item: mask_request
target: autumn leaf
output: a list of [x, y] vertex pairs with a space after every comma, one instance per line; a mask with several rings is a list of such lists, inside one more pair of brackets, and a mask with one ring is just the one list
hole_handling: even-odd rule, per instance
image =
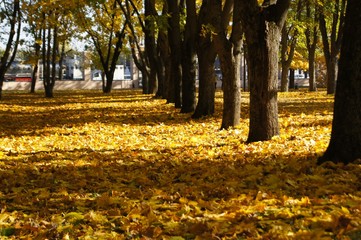
[[12, 239], [173, 239], [326, 239], [330, 238], [355, 239], [360, 235], [361, 187], [359, 179], [361, 168], [358, 162], [347, 166], [332, 164], [316, 166], [316, 159], [326, 148], [330, 137], [333, 98], [322, 91], [314, 92], [299, 91], [279, 94], [280, 135], [267, 142], [245, 143], [248, 132], [248, 115], [249, 93], [242, 93], [242, 124], [234, 129], [220, 131], [222, 98], [221, 92], [217, 92], [215, 116], [192, 121], [189, 114], [181, 114], [164, 100], [153, 98], [138, 91], [122, 90], [105, 95], [97, 91], [62, 91], [54, 99], [44, 99], [41, 95], [18, 92], [4, 92], [6, 98], [0, 104], [0, 173], [1, 190], [0, 235]]

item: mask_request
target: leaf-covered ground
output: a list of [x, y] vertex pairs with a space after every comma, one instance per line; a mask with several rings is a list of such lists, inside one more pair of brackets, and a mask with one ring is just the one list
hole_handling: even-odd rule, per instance
[[43, 94], [31, 95], [25, 93], [5, 92], [0, 105], [0, 239], [257, 239], [361, 239], [361, 164], [357, 163], [345, 166], [329, 164], [318, 166], [314, 163], [327, 146], [331, 128], [333, 98], [323, 92], [311, 93], [303, 91], [279, 94], [279, 110], [281, 134], [272, 141], [246, 144], [248, 129], [248, 95], [243, 93], [242, 114], [242, 123], [240, 127], [226, 131], [219, 131], [221, 116], [221, 92], [217, 93], [217, 114], [213, 117], [192, 121], [189, 115], [180, 113], [164, 100], [155, 99], [138, 91], [122, 91], [106, 95], [96, 91], [73, 91], [57, 93], [55, 99], [44, 99]]

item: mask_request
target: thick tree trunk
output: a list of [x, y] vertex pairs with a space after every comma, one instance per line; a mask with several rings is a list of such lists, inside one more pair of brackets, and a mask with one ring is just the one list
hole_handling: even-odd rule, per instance
[[195, 47], [196, 43], [197, 25], [196, 4], [195, 0], [186, 0], [187, 7], [186, 5], [187, 16], [185, 29], [184, 38], [182, 49], [182, 106], [181, 113], [189, 113], [194, 111], [196, 106], [196, 84], [195, 80], [196, 74], [196, 49]]
[[[270, 140], [274, 136], [279, 134], [277, 97], [278, 75], [277, 67], [278, 61], [278, 41], [280, 37], [280, 31], [279, 27], [269, 22], [265, 22], [263, 26], [264, 31], [258, 30], [258, 34], [263, 35], [258, 37], [256, 41], [248, 36], [247, 41], [247, 50], [250, 54], [248, 59], [250, 84], [250, 128], [247, 142]], [[269, 31], [265, 31], [266, 28]]]
[[278, 77], [278, 57], [279, 41], [282, 28], [287, 15], [287, 11], [291, 0], [278, 0], [267, 6], [259, 6], [258, 0], [243, 0], [241, 5], [242, 11], [242, 22], [245, 32], [248, 56], [248, 64], [250, 84], [250, 124], [247, 142], [251, 142], [269, 140], [274, 136], [279, 134], [277, 97]]
[[175, 108], [182, 108], [182, 95], [181, 91], [182, 75], [182, 67], [181, 63], [182, 55], [181, 39], [180, 22], [180, 8], [179, 4], [180, 4], [179, 0], [168, 0], [168, 10], [171, 17], [169, 19], [169, 25], [168, 32], [169, 42], [171, 54], [171, 79], [174, 83], [174, 92]]
[[337, 60], [338, 62], [337, 56], [331, 56], [330, 58], [326, 60], [327, 76], [327, 94], [334, 94], [336, 89], [336, 83], [337, 65]]
[[196, 57], [195, 52], [192, 51], [194, 50], [190, 50], [190, 52], [186, 51], [183, 52], [184, 56], [182, 67], [182, 104], [181, 113], [189, 113], [194, 111], [196, 106], [196, 84], [195, 80], [196, 74]]
[[192, 118], [198, 118], [211, 115], [214, 113], [215, 105], [215, 75], [214, 64], [216, 56], [216, 52], [214, 48], [212, 33], [208, 26], [215, 26], [218, 24], [215, 16], [216, 12], [212, 11], [212, 0], [203, 0], [199, 15], [198, 28], [199, 35], [197, 41], [197, 51], [199, 66], [199, 89], [198, 102], [195, 111], [192, 116]]
[[196, 119], [205, 116], [209, 116], [214, 114], [215, 106], [215, 76], [214, 63], [216, 55], [212, 46], [210, 46], [205, 48], [206, 51], [202, 50], [198, 51], [199, 71], [199, 89], [198, 102], [195, 111], [191, 117]]
[[145, 52], [147, 56], [149, 65], [148, 85], [148, 89], [147, 93], [152, 94], [156, 94], [158, 86], [157, 79], [157, 57], [155, 39], [155, 23], [153, 19], [157, 14], [155, 8], [155, 0], [144, 0], [144, 11], [146, 17], [145, 22], [145, 36], [144, 40], [145, 46]]
[[227, 49], [223, 56], [219, 55], [221, 62], [222, 66], [222, 71], [223, 79], [222, 77], [223, 91], [224, 94], [223, 99], [223, 115], [222, 120], [221, 129], [227, 129], [230, 127], [234, 127], [240, 124], [241, 97], [240, 76], [240, 44], [233, 47]]
[[[220, 29], [215, 38], [215, 44], [219, 59], [220, 59], [222, 74], [223, 102], [223, 113], [221, 129], [227, 129], [230, 127], [234, 127], [240, 124], [241, 97], [240, 74], [241, 76], [240, 69], [242, 39], [243, 33], [241, 23], [240, 21], [239, 2], [234, 2], [232, 32], [229, 40], [226, 35], [229, 20], [220, 17]], [[227, 8], [228, 5], [232, 9], [233, 2], [227, 1], [224, 6], [224, 12]], [[219, 6], [219, 10], [221, 13], [221, 5], [218, 1]], [[226, 15], [225, 11], [222, 16]]]
[[327, 149], [323, 157], [319, 159], [318, 164], [328, 160], [335, 162], [339, 162], [348, 163], [361, 158], [361, 73], [360, 69], [361, 63], [361, 25], [356, 23], [361, 23], [361, 2], [358, 0], [349, 0], [347, 8], [344, 37], [342, 45], [336, 92], [335, 96], [334, 115], [332, 126], [331, 140]]
[[162, 76], [158, 78], [158, 80], [159, 84], [157, 97], [158, 96], [160, 96], [165, 99], [169, 102], [170, 96], [171, 94], [173, 97], [173, 92], [170, 93], [169, 89], [170, 81], [170, 75], [171, 69], [170, 60], [169, 43], [167, 35], [163, 33], [160, 33], [158, 39], [157, 43], [158, 51], [158, 58], [160, 59], [160, 63], [158, 65], [158, 74]]
[[48, 98], [52, 98], [54, 97], [53, 88], [51, 85], [46, 85], [44, 89], [45, 89], [45, 97]]
[[163, 55], [163, 49], [162, 49], [165, 44], [164, 42], [167, 42], [167, 36], [163, 31], [159, 31], [158, 35], [157, 48], [157, 72], [158, 86], [156, 96], [158, 98], [165, 98], [166, 94], [166, 85], [165, 80], [166, 82], [165, 69], [165, 59]]
[[114, 71], [108, 71], [105, 73], [106, 77], [105, 81], [103, 83], [103, 93], [107, 94], [111, 92], [112, 88], [112, 85], [114, 77]]

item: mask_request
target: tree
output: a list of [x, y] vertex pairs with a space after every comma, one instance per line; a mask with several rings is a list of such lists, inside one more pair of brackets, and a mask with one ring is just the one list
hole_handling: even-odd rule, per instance
[[[126, 24], [129, 29], [128, 39], [129, 41], [133, 60], [136, 66], [142, 74], [142, 86], [144, 95], [149, 93], [149, 84], [148, 84], [150, 76], [150, 70], [148, 58], [146, 53], [144, 49], [141, 45], [141, 41], [144, 37], [145, 27], [144, 19], [141, 14], [139, 10], [142, 4], [131, 0], [126, 0], [124, 5], [121, 0], [117, 0], [118, 3], [126, 20]], [[139, 24], [135, 24], [136, 21]]]
[[57, 17], [57, 13], [52, 11], [48, 12], [46, 9], [43, 13], [43, 17], [42, 36], [42, 51], [43, 79], [43, 83], [45, 91], [45, 97], [49, 98], [53, 97], [53, 89], [55, 85], [56, 77], [56, 56], [57, 52], [56, 51], [58, 42], [57, 38], [58, 32], [58, 28], [56, 22]]
[[[168, 33], [167, 29], [168, 27], [168, 5], [164, 2], [161, 16], [158, 17], [158, 28], [157, 51], [157, 55], [158, 59], [157, 63], [158, 69], [158, 90], [156, 96], [161, 97], [165, 99], [169, 102], [173, 99], [174, 91], [170, 91], [171, 79], [170, 80], [171, 72], [171, 68], [170, 51]], [[184, 107], [184, 104], [181, 105]]]
[[182, 67], [181, 63], [182, 57], [182, 39], [180, 25], [180, 10], [185, 7], [180, 5], [184, 3], [179, 0], [167, 0], [169, 17], [169, 23], [168, 34], [170, 50], [171, 58], [171, 83], [175, 87], [173, 88], [174, 102], [176, 108], [182, 108], [182, 95], [181, 91], [182, 81]]
[[144, 0], [144, 13], [145, 17], [144, 24], [144, 38], [145, 52], [149, 66], [149, 73], [148, 86], [147, 93], [151, 94], [155, 94], [158, 89], [157, 74], [157, 62], [156, 39], [156, 23], [155, 19], [157, 16], [155, 5], [155, 0]]
[[42, 61], [42, 75], [45, 92], [45, 97], [53, 97], [53, 90], [56, 80], [62, 78], [62, 63], [64, 55], [65, 46], [67, 42], [74, 34], [72, 14], [73, 9], [77, 6], [78, 2], [68, 1], [66, 3], [59, 1], [47, 1], [29, 0], [24, 2], [24, 11], [26, 15], [27, 26], [26, 30], [31, 40], [30, 46], [32, 49], [32, 54], [30, 62], [33, 66], [33, 70], [31, 88], [31, 92], [35, 92], [35, 86], [37, 78], [38, 66], [39, 59]]
[[317, 88], [316, 83], [316, 69], [315, 64], [316, 54], [316, 50], [319, 36], [317, 35], [319, 34], [318, 27], [318, 11], [316, 11], [315, 6], [315, 5], [312, 0], [307, 0], [306, 3], [306, 28], [305, 33], [306, 41], [306, 45], [308, 53], [309, 73], [309, 91], [316, 91]]
[[356, 23], [361, 23], [361, 17], [360, 13], [361, 9], [361, 2], [358, 0], [348, 0], [344, 32], [344, 38], [342, 42], [336, 90], [334, 108], [334, 114], [332, 126], [331, 139], [328, 147], [323, 156], [318, 161], [319, 164], [329, 160], [335, 162], [342, 162], [346, 164], [351, 162], [357, 159], [361, 159], [361, 73], [360, 69], [361, 63], [361, 25]]
[[7, 38], [6, 43], [6, 47], [4, 51], [1, 56], [0, 63], [0, 100], [2, 96], [2, 89], [3, 83], [5, 79], [5, 74], [14, 60], [20, 40], [21, 24], [20, 0], [15, 0], [13, 1], [2, 1], [0, 4], [0, 16], [1, 24], [0, 26], [3, 30], [2, 31], [8, 27], [10, 31], [6, 32]]
[[198, 118], [211, 115], [214, 113], [215, 95], [215, 75], [214, 64], [216, 56], [217, 55], [214, 46], [214, 27], [218, 24], [216, 16], [218, 11], [216, 0], [203, 0], [198, 16], [198, 27], [197, 48], [197, 52], [199, 67], [199, 89], [198, 102], [195, 111], [192, 116], [192, 118]]
[[194, 111], [196, 106], [196, 68], [196, 45], [197, 23], [197, 15], [196, 0], [186, 0], [186, 21], [184, 33], [184, 38], [182, 44], [182, 106], [181, 113], [189, 113]]
[[[324, 55], [326, 63], [327, 73], [327, 94], [334, 94], [335, 92], [337, 67], [338, 57], [340, 50], [343, 35], [344, 17], [345, 16], [346, 0], [342, 0], [328, 1], [322, 0], [322, 6], [319, 6], [320, 13], [319, 16], [319, 25], [322, 38]], [[326, 24], [329, 23], [329, 25]]]
[[[289, 20], [286, 21], [282, 29], [281, 36], [281, 70], [282, 68], [281, 75], [281, 92], [287, 92], [289, 89], [289, 85], [288, 76], [288, 72], [290, 68], [294, 55], [298, 38], [299, 33], [298, 26], [301, 15], [302, 2], [303, 1], [299, 0], [295, 2], [296, 6], [291, 6], [290, 13], [292, 13], [292, 17], [289, 17]], [[294, 87], [294, 83], [293, 85], [292, 87]]]
[[[95, 1], [89, 2], [88, 6], [78, 7], [77, 16], [76, 18], [80, 27], [87, 35], [90, 39], [99, 58], [104, 74], [102, 80], [104, 93], [109, 93], [111, 92], [115, 69], [121, 52], [126, 34], [126, 24], [119, 8], [118, 2], [115, 0], [110, 1], [100, 2]], [[103, 78], [105, 74], [106, 79]]]
[[[221, 63], [223, 95], [223, 114], [221, 128], [225, 129], [239, 125], [240, 121], [241, 96], [240, 81], [240, 71], [241, 51], [243, 32], [241, 22], [240, 3], [239, 1], [227, 0], [222, 7], [221, 1], [218, 1], [218, 12], [219, 10], [218, 18], [217, 33], [215, 37], [215, 46]], [[228, 32], [230, 19], [232, 16], [233, 12], [233, 21], [230, 35]]]
[[250, 81], [250, 125], [249, 129], [248, 142], [269, 140], [274, 136], [279, 134], [277, 96], [278, 76], [277, 66], [278, 64], [278, 54], [280, 34], [287, 15], [287, 11], [290, 4], [290, 0], [265, 1], [260, 6], [257, 0], [241, 0], [241, 11], [242, 23], [245, 33], [246, 43], [248, 55], [247, 64], [248, 62], [248, 74]]
[[[168, 40], [164, 40], [167, 38], [163, 31], [166, 27], [163, 26], [163, 17], [157, 14], [156, 3], [154, 0], [148, 0], [144, 1], [144, 15], [141, 11], [142, 1], [126, 0], [123, 5], [121, 0], [117, 0], [127, 21], [127, 25], [130, 30], [129, 38], [133, 58], [136, 65], [142, 73], [143, 94], [156, 94], [157, 97], [165, 97], [165, 91], [167, 83], [165, 68], [166, 64], [163, 58], [164, 54], [164, 48], [167, 48], [167, 44]], [[167, 10], [167, 4], [163, 3], [163, 12]], [[144, 40], [144, 48], [140, 46], [140, 42]], [[132, 21], [134, 13], [136, 20]], [[156, 39], [157, 31], [158, 33], [158, 39]], [[134, 23], [138, 21], [138, 25]]]
[[31, 40], [27, 43], [30, 49], [28, 54], [29, 58], [28, 62], [32, 65], [32, 75], [31, 82], [30, 93], [34, 93], [38, 76], [39, 65], [39, 61], [41, 58], [40, 54], [41, 52], [41, 32], [42, 34], [41, 27], [41, 23], [39, 14], [34, 14], [35, 6], [34, 8], [35, 2], [33, 1], [24, 1], [23, 4], [24, 17], [27, 24], [27, 26], [24, 30], [30, 37]]

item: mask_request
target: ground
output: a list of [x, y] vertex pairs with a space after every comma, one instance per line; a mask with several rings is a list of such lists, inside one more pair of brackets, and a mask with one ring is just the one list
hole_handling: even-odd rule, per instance
[[242, 239], [360, 239], [361, 235], [361, 164], [356, 163], [345, 166], [328, 163], [321, 166], [316, 165], [317, 158], [325, 151], [330, 137], [333, 99], [323, 91], [312, 93], [304, 90], [279, 94], [279, 111], [281, 134], [270, 141], [246, 144], [248, 129], [248, 93], [242, 94], [242, 118], [240, 127], [220, 132], [222, 99], [221, 91], [217, 92], [215, 116], [192, 121], [189, 114], [181, 114], [171, 105], [149, 95], [142, 95], [140, 91], [120, 90], [104, 96], [100, 91], [61, 91], [52, 99], [43, 99], [43, 93], [32, 95], [22, 92], [4, 92], [4, 98], [0, 103], [0, 208], [0, 239]]

